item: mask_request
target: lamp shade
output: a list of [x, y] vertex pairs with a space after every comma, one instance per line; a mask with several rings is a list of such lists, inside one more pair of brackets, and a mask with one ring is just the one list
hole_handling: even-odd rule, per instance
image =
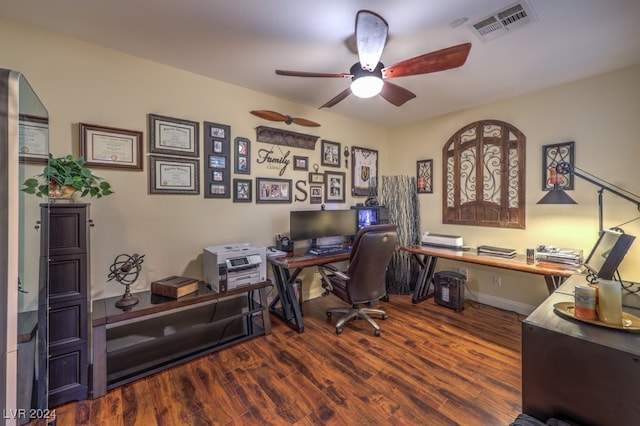
[[356, 78], [352, 81], [351, 86], [351, 90], [354, 95], [360, 98], [369, 98], [375, 96], [381, 92], [383, 85], [383, 80], [376, 76], [364, 76]]
[[548, 191], [536, 204], [577, 204], [564, 190], [560, 189], [558, 185], [554, 185], [554, 188]]

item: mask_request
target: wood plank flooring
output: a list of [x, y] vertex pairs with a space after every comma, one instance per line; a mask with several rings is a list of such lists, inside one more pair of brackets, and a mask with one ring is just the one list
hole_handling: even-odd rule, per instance
[[325, 314], [326, 307], [344, 305], [333, 295], [304, 302], [305, 333], [298, 334], [273, 317], [273, 333], [223, 350], [111, 391], [102, 398], [64, 405], [56, 409], [58, 425], [423, 425], [508, 425], [521, 411], [521, 316], [468, 301], [461, 313], [434, 304], [432, 299], [416, 305], [411, 303], [410, 296], [392, 295], [390, 301], [379, 304], [388, 314], [388, 320], [379, 322], [382, 328], [381, 337], [374, 337], [372, 328], [364, 321], [359, 320], [346, 326], [342, 335], [335, 335], [336, 314], [330, 321]]

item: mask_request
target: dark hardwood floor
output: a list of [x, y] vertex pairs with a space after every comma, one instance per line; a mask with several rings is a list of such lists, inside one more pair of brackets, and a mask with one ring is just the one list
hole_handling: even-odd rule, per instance
[[337, 316], [328, 321], [324, 308], [343, 304], [334, 295], [304, 302], [305, 333], [298, 334], [273, 317], [273, 333], [226, 349], [111, 391], [102, 398], [64, 405], [56, 409], [58, 425], [353, 425], [507, 425], [520, 413], [521, 405], [521, 316], [467, 301], [462, 313], [434, 304], [432, 299], [417, 305], [411, 303], [410, 296], [392, 295], [389, 302], [380, 303], [390, 317], [381, 322], [382, 336], [374, 338], [371, 326], [361, 320], [348, 324], [341, 335], [336, 335], [333, 326]]

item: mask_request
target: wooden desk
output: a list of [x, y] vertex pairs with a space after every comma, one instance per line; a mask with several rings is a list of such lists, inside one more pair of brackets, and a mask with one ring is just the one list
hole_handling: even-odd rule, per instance
[[[159, 371], [246, 340], [271, 333], [270, 317], [267, 309], [265, 288], [272, 283], [264, 282], [241, 287], [222, 293], [214, 292], [201, 282], [198, 292], [175, 299], [155, 295], [148, 291], [132, 294], [139, 299], [139, 303], [126, 309], [116, 308], [115, 303], [120, 297], [94, 300], [92, 313], [93, 347], [93, 388], [92, 395], [94, 399], [104, 395], [107, 390]], [[257, 302], [253, 292], [258, 292]]]
[[401, 247], [400, 249], [411, 253], [421, 267], [413, 294], [413, 303], [419, 303], [429, 297], [429, 291], [438, 258], [442, 258], [452, 260], [535, 274], [544, 276], [550, 295], [566, 278], [580, 271], [578, 267], [548, 262], [538, 262], [531, 264], [526, 262], [526, 256], [518, 254], [515, 258], [509, 259], [491, 256], [479, 255], [470, 251], [458, 251], [422, 246]]
[[331, 263], [349, 260], [350, 253], [324, 255], [309, 255], [301, 253], [295, 253], [292, 255], [274, 258], [269, 258], [273, 271], [278, 293], [269, 306], [270, 312], [285, 322], [291, 327], [301, 333], [304, 331], [304, 323], [300, 305], [295, 293], [293, 285], [301, 271], [305, 268]]
[[[551, 417], [578, 424], [591, 425], [637, 425], [640, 418], [640, 334], [610, 329], [562, 317], [554, 312], [553, 305], [559, 302], [574, 302], [573, 288], [577, 285], [586, 285], [585, 275], [577, 274], [570, 277], [522, 323], [522, 390], [523, 412], [545, 421]], [[624, 311], [640, 317], [640, 310], [624, 307]]]

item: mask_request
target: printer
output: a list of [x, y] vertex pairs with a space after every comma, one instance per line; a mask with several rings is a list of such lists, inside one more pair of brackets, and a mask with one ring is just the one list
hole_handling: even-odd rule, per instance
[[203, 250], [203, 258], [204, 280], [214, 291], [222, 293], [236, 288], [266, 281], [266, 248], [253, 245], [249, 243], [232, 244], [206, 247]]

